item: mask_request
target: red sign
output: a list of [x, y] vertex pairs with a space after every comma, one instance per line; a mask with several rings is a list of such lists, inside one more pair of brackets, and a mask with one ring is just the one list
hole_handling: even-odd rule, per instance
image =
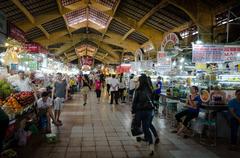
[[116, 70], [118, 74], [125, 73], [126, 73], [130, 72], [131, 66], [130, 65], [128, 66], [124, 66], [120, 65], [122, 66], [117, 66]]
[[240, 46], [235, 46], [237, 45], [233, 46], [235, 45], [231, 46], [232, 45], [226, 45], [225, 47], [224, 45], [224, 51], [225, 61], [237, 61], [238, 55], [239, 53], [240, 55]]
[[25, 50], [26, 50], [30, 53], [40, 53], [47, 54], [48, 53], [47, 49], [43, 48], [40, 44], [36, 43], [26, 43], [25, 46]]
[[9, 26], [9, 36], [14, 39], [22, 43], [25, 43], [27, 41], [25, 35], [24, 31], [23, 31], [19, 28], [13, 24], [10, 23]]

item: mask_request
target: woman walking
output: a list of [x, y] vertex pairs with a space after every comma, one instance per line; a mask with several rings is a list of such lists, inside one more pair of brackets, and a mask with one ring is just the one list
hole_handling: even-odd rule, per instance
[[98, 102], [99, 105], [100, 102], [101, 92], [101, 88], [102, 84], [100, 79], [98, 76], [95, 82], [95, 90]]
[[89, 79], [87, 75], [83, 75], [82, 82], [82, 87], [81, 92], [83, 96], [84, 104], [83, 103], [84, 107], [87, 103], [87, 97], [89, 90], [91, 90]]
[[146, 140], [149, 144], [150, 155], [153, 155], [154, 153], [154, 148], [152, 134], [150, 130], [151, 125], [152, 127], [152, 122], [154, 110], [154, 107], [152, 102], [153, 98], [152, 91], [149, 85], [148, 79], [146, 75], [142, 74], [139, 78], [138, 83], [139, 81], [139, 85], [135, 92], [134, 99], [133, 97], [132, 113], [136, 115], [135, 116], [136, 120], [142, 124], [143, 132], [144, 132], [144, 136]]

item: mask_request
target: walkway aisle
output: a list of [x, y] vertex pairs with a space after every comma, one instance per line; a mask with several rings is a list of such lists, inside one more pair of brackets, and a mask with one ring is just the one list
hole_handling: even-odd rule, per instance
[[[134, 137], [131, 137], [130, 128], [131, 118], [130, 107], [124, 104], [122, 105], [114, 106], [109, 105], [105, 99], [102, 104], [96, 104], [96, 100], [95, 93], [91, 93], [90, 98], [86, 107], [83, 107], [82, 98], [79, 94], [75, 95], [73, 101], [66, 103], [62, 115], [63, 126], [58, 129], [53, 129], [53, 131], [59, 134], [59, 142], [55, 144], [46, 144], [48, 143], [41, 144], [35, 153], [34, 158], [100, 158], [126, 158], [124, 157], [134, 158], [148, 157], [147, 153], [148, 153], [146, 145], [137, 143]], [[217, 156], [200, 145], [196, 144], [192, 139], [184, 140], [166, 131], [164, 120], [157, 119], [154, 123], [156, 124], [160, 135], [160, 144], [156, 147], [157, 151], [156, 155], [153, 157], [170, 158], [185, 158], [189, 157], [194, 158], [216, 158]]]

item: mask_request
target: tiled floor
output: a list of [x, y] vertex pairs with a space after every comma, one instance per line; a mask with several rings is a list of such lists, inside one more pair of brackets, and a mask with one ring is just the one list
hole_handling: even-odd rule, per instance
[[[38, 158], [113, 158], [137, 158], [148, 157], [148, 149], [145, 143], [137, 143], [134, 137], [131, 136], [130, 129], [131, 117], [130, 106], [126, 104], [114, 105], [109, 105], [107, 98], [103, 99], [101, 104], [96, 104], [95, 94], [91, 91], [88, 102], [85, 108], [82, 104], [82, 98], [79, 94], [75, 95], [73, 101], [66, 103], [61, 118], [64, 125], [58, 129], [53, 126], [53, 132], [58, 134], [58, 142], [55, 144], [48, 144], [45, 142], [37, 144], [37, 148], [31, 148], [32, 152], [28, 151], [24, 152], [23, 157]], [[183, 139], [175, 135], [170, 133], [168, 128], [166, 125], [166, 120], [158, 118], [155, 118], [154, 123], [160, 135], [160, 144], [155, 147], [157, 153], [152, 157], [171, 158], [185, 158], [189, 157], [194, 158], [201, 158], [234, 157], [238, 158], [240, 153], [234, 152], [230, 152], [226, 149], [226, 145], [221, 147], [221, 145], [217, 148], [213, 148], [207, 149], [191, 139]], [[221, 149], [221, 152], [217, 149]]]

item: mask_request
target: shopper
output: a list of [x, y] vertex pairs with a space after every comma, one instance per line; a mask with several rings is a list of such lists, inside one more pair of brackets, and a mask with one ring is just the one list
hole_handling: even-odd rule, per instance
[[98, 105], [100, 103], [101, 91], [102, 84], [100, 79], [98, 76], [95, 82], [95, 90], [98, 102]]
[[118, 96], [119, 82], [117, 78], [116, 80], [116, 75], [112, 75], [112, 77], [109, 82], [110, 86], [111, 100], [110, 104], [113, 104], [113, 100], [115, 100], [115, 102], [118, 106]]
[[87, 102], [87, 97], [89, 90], [91, 90], [90, 82], [88, 76], [87, 75], [83, 75], [82, 80], [82, 87], [81, 92], [83, 96], [84, 104], [82, 105], [86, 106]]
[[152, 101], [153, 97], [152, 91], [149, 85], [148, 79], [146, 75], [141, 75], [138, 80], [139, 84], [138, 88], [136, 89], [135, 94], [133, 99], [132, 110], [132, 114], [135, 114], [135, 119], [136, 117], [137, 121], [142, 123], [143, 133], [144, 131], [144, 136], [149, 145], [150, 152], [150, 156], [154, 154], [154, 148], [152, 135], [150, 129], [151, 123], [152, 125], [153, 113], [154, 113], [153, 109], [154, 109]]
[[71, 77], [69, 81], [70, 90], [71, 94], [74, 94], [76, 83], [76, 81], [74, 77]]
[[57, 126], [61, 125], [61, 123], [56, 121], [52, 112], [52, 101], [49, 96], [49, 93], [47, 92], [43, 92], [40, 99], [37, 102], [38, 114], [39, 116], [40, 126], [44, 133], [45, 132], [51, 132], [51, 125], [50, 123], [52, 117], [52, 119], [54, 124]]
[[108, 95], [110, 95], [110, 80], [112, 79], [111, 76], [107, 76], [106, 78], [106, 82], [107, 90]]
[[134, 77], [133, 73], [130, 77], [129, 84], [129, 95], [130, 101], [132, 99], [136, 86], [134, 78]]
[[104, 89], [105, 79], [105, 77], [103, 73], [99, 73], [101, 74], [99, 75], [100, 79], [103, 89]]
[[[175, 132], [179, 135], [188, 127], [189, 123], [192, 119], [197, 118], [199, 113], [199, 109], [202, 103], [202, 102], [198, 93], [199, 90], [198, 87], [194, 86], [193, 85], [190, 89], [190, 93], [191, 93], [187, 98], [186, 104], [188, 107], [187, 109], [182, 111], [182, 112], [177, 113], [175, 116], [176, 119], [179, 124], [179, 129]], [[182, 123], [182, 118], [185, 117], [184, 121]]]
[[55, 82], [54, 81], [54, 85], [52, 91], [52, 99], [54, 99], [54, 109], [55, 113], [54, 111], [55, 120], [60, 123], [62, 123], [60, 119], [58, 118], [60, 118], [61, 110], [62, 110], [64, 101], [68, 100], [68, 89], [66, 80], [64, 80], [62, 75], [61, 73], [57, 73], [57, 78]]
[[3, 143], [7, 129], [9, 125], [9, 118], [7, 114], [1, 109], [1, 106], [0, 109], [0, 156], [3, 149]]
[[125, 96], [124, 92], [126, 89], [126, 85], [125, 81], [123, 77], [123, 75], [121, 75], [119, 81], [119, 98], [120, 98], [122, 103], [125, 103]]
[[154, 89], [154, 100], [155, 110], [157, 114], [158, 112], [159, 104], [159, 100], [162, 88], [162, 83], [160, 75], [157, 79], [155, 91]]
[[231, 150], [236, 150], [237, 148], [238, 133], [238, 129], [240, 124], [240, 89], [238, 89], [237, 91], [236, 89], [235, 96], [237, 97], [229, 101], [228, 106], [229, 106], [229, 110], [231, 115], [231, 140], [230, 138], [231, 142]]

